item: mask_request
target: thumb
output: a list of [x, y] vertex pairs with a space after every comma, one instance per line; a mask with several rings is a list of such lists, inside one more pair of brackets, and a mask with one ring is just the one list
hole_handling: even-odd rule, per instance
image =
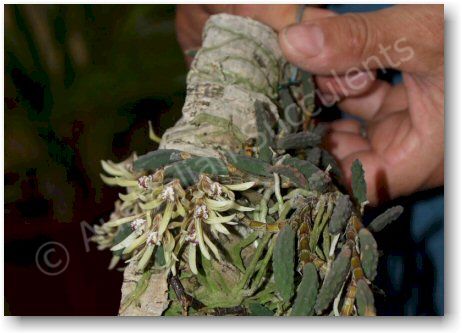
[[394, 68], [404, 70], [411, 69], [416, 50], [422, 42], [423, 33], [432, 29], [423, 29], [421, 20], [417, 25], [418, 11], [423, 9], [416, 6], [395, 6], [382, 10], [369, 13], [356, 13], [318, 19], [291, 26], [283, 30], [279, 37], [282, 50], [289, 61], [304, 69], [320, 75], [347, 74], [367, 70]]

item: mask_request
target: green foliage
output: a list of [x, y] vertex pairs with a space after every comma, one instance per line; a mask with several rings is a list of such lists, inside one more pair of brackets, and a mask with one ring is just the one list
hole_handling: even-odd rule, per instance
[[294, 275], [295, 239], [295, 233], [290, 226], [285, 226], [279, 233], [277, 237], [273, 255], [273, 270], [276, 287], [280, 295], [285, 302], [289, 302], [294, 293]]
[[165, 265], [166, 261], [165, 262], [164, 249], [163, 245], [158, 245], [160, 246], [156, 247], [155, 256], [155, 264], [160, 267]]
[[246, 271], [245, 270], [241, 255], [242, 250], [247, 247], [251, 244], [258, 238], [258, 232], [254, 232], [250, 234], [245, 238], [236, 243], [231, 249], [229, 253], [231, 259], [234, 265], [235, 266], [242, 272]]
[[283, 160], [283, 163], [290, 166], [294, 167], [300, 171], [305, 177], [308, 180], [311, 176], [313, 174], [319, 171], [320, 171], [320, 169], [310, 162], [305, 160], [303, 160], [293, 157], [288, 157]]
[[180, 151], [172, 149], [161, 149], [153, 151], [139, 157], [134, 162], [134, 167], [136, 170], [149, 171], [154, 171], [161, 167], [182, 160], [180, 153]]
[[[340, 176], [340, 170], [334, 159], [319, 146], [327, 127], [312, 120], [314, 100], [301, 100], [301, 90], [306, 94], [313, 93], [313, 85], [304, 85], [310, 75], [293, 68], [289, 79], [287, 69], [278, 68], [278, 61], [269, 69], [254, 51], [254, 57], [245, 61], [254, 66], [261, 65], [260, 71], [272, 70], [285, 76], [279, 85], [281, 94], [277, 99], [276, 86], [266, 87], [267, 81], [255, 86], [249, 77], [234, 72], [234, 68], [215, 77], [214, 66], [205, 66], [204, 71], [199, 71], [193, 66], [189, 76], [206, 82], [205, 90], [188, 88], [188, 93], [210, 97], [209, 84], [229, 85], [238, 82], [242, 88], [267, 95], [273, 101], [257, 102], [244, 110], [255, 108], [258, 138], [246, 138], [234, 122], [238, 117], [200, 113], [186, 122], [193, 127], [205, 123], [220, 127], [220, 131], [204, 131], [200, 135], [201, 147], [214, 150], [219, 158], [195, 157], [176, 151], [157, 151], [141, 157], [136, 164], [137, 169], [150, 171], [164, 166], [166, 184], [173, 178], [180, 179], [185, 189], [173, 188], [179, 184], [173, 181], [165, 190], [161, 184], [155, 189], [142, 189], [136, 179], [140, 174], [131, 175], [125, 183], [115, 178], [119, 185], [127, 185], [129, 194], [134, 192], [139, 197], [120, 196], [126, 207], [139, 205], [144, 211], [146, 222], [156, 222], [160, 218], [164, 228], [159, 232], [156, 224], [149, 224], [150, 257], [155, 243], [165, 245], [166, 272], [177, 272], [183, 279], [181, 283], [173, 283], [185, 313], [190, 306], [202, 314], [247, 314], [263, 316], [280, 315], [330, 315], [339, 308], [332, 306], [332, 302], [348, 298], [352, 309], [354, 302], [355, 283], [361, 270], [356, 250], [360, 241], [362, 268], [369, 279], [375, 279], [378, 255], [376, 242], [368, 230], [361, 230], [356, 238], [357, 229], [361, 227], [360, 217], [367, 202], [364, 171], [360, 162], [356, 160], [352, 166], [352, 189], [358, 206], [355, 210], [355, 220], [349, 219], [354, 208], [349, 196], [341, 194], [330, 176]], [[231, 41], [199, 50], [197, 57], [206, 54], [211, 55], [224, 45], [228, 49], [231, 42], [248, 43], [252, 47], [259, 43], [254, 36], [250, 39], [234, 29], [225, 29], [212, 20], [212, 27], [232, 37]], [[373, 296], [364, 278], [359, 283], [362, 295], [357, 305], [365, 315], [373, 314]], [[295, 103], [293, 110], [277, 121], [271, 118], [270, 104], [278, 100], [286, 106]], [[195, 251], [188, 251], [189, 266], [184, 263], [184, 248]], [[229, 140], [234, 143], [225, 149], [221, 144]], [[178, 312], [178, 304], [172, 303], [172, 313]], [[187, 298], [183, 298], [179, 286], [183, 285]], [[262, 55], [273, 62], [272, 53]], [[133, 247], [144, 242], [144, 234]], [[224, 50], [233, 54], [238, 49]], [[196, 257], [196, 245], [201, 255]], [[226, 17], [239, 22], [240, 18]], [[201, 173], [217, 176], [209, 178]], [[299, 72], [304, 79], [298, 80]], [[303, 275], [298, 275], [303, 266]], [[118, 221], [109, 226], [117, 226]], [[343, 286], [348, 288], [346, 295]], [[298, 125], [290, 124], [299, 121]]]
[[271, 165], [261, 160], [251, 157], [239, 154], [227, 153], [226, 156], [229, 163], [234, 166], [238, 169], [245, 172], [253, 175], [271, 177], [271, 175], [269, 172]]
[[304, 149], [310, 147], [314, 147], [319, 145], [321, 141], [321, 137], [316, 133], [304, 131], [305, 132], [301, 132], [290, 134], [278, 139], [276, 145], [277, 148], [282, 150], [297, 149]]
[[298, 187], [302, 188], [306, 188], [308, 184], [308, 183], [305, 177], [297, 168], [287, 165], [276, 165], [271, 167], [270, 172], [274, 172], [286, 177], [293, 183]]
[[329, 219], [332, 213], [333, 207], [333, 203], [330, 201], [326, 201], [326, 197], [321, 197], [319, 202], [319, 209], [316, 216], [313, 228], [309, 237], [309, 245], [311, 252], [317, 251], [315, 250], [321, 235], [326, 227], [328, 219]]
[[250, 315], [253, 316], [274, 316], [274, 312], [269, 309], [263, 305], [262, 305], [258, 303], [250, 303], [249, 305]]
[[334, 211], [329, 222], [329, 232], [334, 235], [339, 233], [345, 229], [347, 223], [352, 211], [352, 205], [348, 195], [340, 194], [337, 199], [335, 205]]
[[356, 300], [358, 308], [358, 314], [361, 316], [368, 316], [375, 315], [374, 297], [372, 291], [367, 283], [364, 279], [360, 279], [357, 283], [356, 290]]
[[308, 180], [308, 188], [311, 190], [317, 191], [321, 193], [325, 193], [328, 190], [331, 180], [327, 173], [324, 172], [320, 170], [310, 176]]
[[318, 280], [318, 276], [316, 268], [313, 263], [309, 263], [304, 266], [303, 271], [303, 275], [302, 280], [299, 285], [297, 289], [296, 297], [291, 312], [290, 316], [305, 316], [312, 315], [314, 310], [314, 306], [316, 302], [316, 298], [318, 291], [319, 284]]
[[377, 248], [377, 244], [373, 236], [369, 230], [364, 228], [359, 231], [358, 235], [360, 246], [361, 261], [362, 267], [367, 278], [372, 282], [375, 278], [377, 273], [378, 257], [379, 257]]
[[179, 161], [169, 166], [165, 169], [165, 177], [174, 177], [179, 178], [183, 186], [189, 185], [197, 181], [198, 174], [202, 173], [214, 175], [228, 175], [228, 170], [224, 162], [218, 158], [210, 157], [195, 157], [180, 161]]
[[353, 194], [358, 204], [361, 205], [367, 201], [367, 188], [365, 180], [364, 171], [361, 163], [359, 160], [355, 160], [352, 165], [351, 169], [352, 175], [352, 188]]
[[350, 246], [346, 243], [337, 257], [333, 263], [331, 268], [327, 273], [322, 286], [317, 297], [315, 306], [315, 310], [317, 314], [321, 314], [330, 304], [339, 292], [349, 272], [350, 266], [350, 261], [352, 253]]
[[383, 213], [377, 217], [369, 224], [367, 228], [372, 232], [375, 233], [379, 232], [382, 230], [391, 223], [396, 220], [397, 220], [404, 210], [405, 209], [401, 206], [396, 206], [387, 210]]

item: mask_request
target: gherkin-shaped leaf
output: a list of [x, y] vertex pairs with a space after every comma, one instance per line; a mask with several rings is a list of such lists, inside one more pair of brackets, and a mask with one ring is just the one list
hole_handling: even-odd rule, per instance
[[377, 244], [373, 236], [369, 230], [362, 228], [358, 234], [360, 244], [361, 264], [364, 272], [367, 278], [371, 281], [375, 279], [377, 272], [378, 259], [378, 255]]
[[308, 183], [304, 175], [296, 168], [291, 166], [285, 165], [275, 165], [270, 168], [270, 172], [274, 172], [286, 177], [299, 188], [306, 188], [308, 184]]
[[310, 190], [318, 191], [319, 192], [324, 193], [328, 190], [331, 180], [328, 174], [323, 171], [319, 171], [315, 173], [314, 173], [309, 177], [308, 182], [308, 186]]
[[273, 316], [274, 314], [275, 313], [263, 305], [256, 303], [252, 303], [250, 304], [249, 305], [250, 315], [253, 316]]
[[310, 162], [316, 166], [319, 166], [321, 162], [322, 150], [318, 147], [314, 147], [316, 148], [308, 149], [305, 151], [306, 155], [306, 160]]
[[336, 201], [335, 206], [333, 213], [329, 222], [329, 232], [334, 235], [342, 232], [345, 228], [352, 211], [352, 204], [350, 200], [348, 195], [340, 194]]
[[172, 163], [178, 161], [182, 160], [181, 151], [173, 149], [162, 149], [153, 151], [139, 157], [134, 162], [134, 166], [135, 170], [155, 170], [159, 168]]
[[374, 304], [374, 297], [372, 291], [367, 283], [364, 279], [360, 279], [357, 283], [356, 290], [356, 301], [358, 308], [358, 314], [361, 316], [375, 316], [376, 312]]
[[294, 149], [304, 149], [310, 147], [314, 147], [319, 145], [321, 141], [321, 137], [317, 134], [312, 132], [304, 131], [305, 132], [300, 132], [287, 135], [277, 140], [276, 145], [277, 149], [285, 150]]
[[261, 160], [251, 157], [239, 154], [227, 153], [226, 156], [229, 163], [234, 166], [238, 169], [244, 172], [255, 175], [262, 176], [271, 177], [271, 174], [269, 172], [271, 165]]
[[365, 180], [364, 171], [361, 163], [359, 160], [355, 160], [352, 165], [351, 169], [352, 175], [352, 188], [353, 194], [356, 199], [358, 204], [361, 204], [367, 201], [367, 189]]
[[165, 177], [174, 177], [179, 179], [183, 185], [189, 185], [197, 181], [197, 175], [201, 173], [209, 174], [214, 175], [228, 175], [228, 170], [224, 162], [218, 158], [212, 157], [194, 157], [189, 159], [177, 162], [171, 165], [165, 169]]
[[290, 157], [283, 160], [283, 164], [285, 164], [296, 168], [304, 175], [307, 180], [315, 173], [319, 171], [320, 171], [320, 169], [310, 162], [308, 161], [292, 157]]
[[380, 231], [384, 228], [389, 224], [398, 219], [404, 210], [405, 209], [401, 206], [396, 206], [387, 210], [383, 213], [377, 217], [369, 224], [367, 228], [372, 232], [375, 233]]
[[350, 268], [350, 262], [352, 251], [349, 245], [345, 244], [337, 257], [332, 264], [331, 268], [327, 273], [322, 286], [317, 297], [315, 306], [315, 310], [317, 314], [321, 314], [331, 303], [339, 292], [349, 272]]
[[284, 301], [289, 302], [294, 293], [294, 274], [295, 268], [294, 264], [295, 250], [295, 233], [290, 226], [286, 225], [279, 233], [277, 237], [273, 255], [273, 268], [274, 278], [277, 290]]
[[318, 279], [317, 271], [315, 266], [313, 263], [309, 263], [303, 267], [303, 275], [302, 280], [299, 285], [297, 289], [296, 297], [291, 312], [290, 316], [305, 316], [312, 315], [314, 311], [314, 306], [316, 302], [316, 298], [318, 291], [319, 284]]
[[[298, 118], [300, 113], [295, 102], [294, 101], [288, 87], [284, 87], [280, 87], [279, 92], [280, 101], [282, 108], [289, 115], [285, 115], [285, 120], [290, 124], [293, 116], [295, 119]], [[294, 130], [296, 129], [291, 129]]]

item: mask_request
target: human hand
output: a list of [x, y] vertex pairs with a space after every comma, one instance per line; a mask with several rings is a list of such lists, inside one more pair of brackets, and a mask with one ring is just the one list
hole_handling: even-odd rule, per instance
[[[278, 31], [291, 24], [296, 22], [299, 5], [229, 5], [222, 4], [209, 5], [189, 4], [187, 5], [178, 5], [176, 15], [176, 29], [178, 41], [183, 51], [200, 48], [202, 41], [202, 31], [206, 21], [211, 15], [221, 13], [226, 13], [243, 16], [250, 17], [266, 24]], [[324, 17], [334, 14], [330, 11], [319, 8], [310, 7], [309, 10], [305, 10], [301, 21]], [[188, 64], [192, 61], [192, 57], [186, 56]]]
[[347, 79], [356, 73], [376, 69], [393, 68], [402, 71], [403, 83], [393, 86], [377, 79], [361, 94], [354, 96], [347, 93], [339, 97], [338, 105], [342, 110], [365, 120], [367, 136], [363, 135], [360, 122], [353, 120], [338, 120], [332, 124], [327, 144], [340, 162], [348, 183], [351, 177], [350, 166], [355, 159], [359, 159], [363, 164], [366, 174], [369, 201], [374, 205], [383, 200], [413, 193], [417, 191], [443, 185], [444, 179], [444, 10], [442, 5], [399, 5], [375, 12], [360, 14], [350, 14], [313, 20], [289, 27], [280, 32], [280, 43], [285, 55], [290, 62], [331, 82], [334, 73], [345, 76], [334, 89], [340, 91], [340, 84], [346, 85], [347, 90], [362, 88], [361, 80], [355, 82]]
[[[296, 22], [299, 14], [300, 5], [290, 5], [178, 5], [176, 16], [176, 29], [178, 41], [183, 51], [198, 49], [201, 45], [202, 30], [210, 15], [221, 13], [226, 13], [249, 17], [267, 24], [275, 30], [280, 31], [284, 28]], [[361, 72], [350, 75], [348, 79], [341, 75], [337, 77], [327, 76], [317, 76], [315, 80], [318, 88], [321, 93], [332, 92], [341, 97], [347, 95], [351, 97], [365, 92], [371, 87], [375, 79], [375, 72], [368, 73]], [[304, 10], [301, 17], [301, 22], [328, 17], [337, 15], [329, 10], [311, 6], [305, 6]], [[185, 53], [185, 59], [189, 66], [193, 58]], [[342, 84], [347, 80], [356, 83], [356, 87]]]

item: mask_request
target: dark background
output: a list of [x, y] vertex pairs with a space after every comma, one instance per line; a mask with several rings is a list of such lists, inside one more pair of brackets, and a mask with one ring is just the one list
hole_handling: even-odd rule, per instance
[[[5, 88], [4, 112], [5, 128], [4, 215], [5, 293], [5, 313], [15, 315], [116, 315], [120, 300], [121, 272], [107, 269], [111, 256], [109, 251], [99, 252], [93, 243], [88, 246], [89, 226], [109, 217], [118, 189], [104, 186], [99, 177], [101, 159], [123, 160], [133, 151], [143, 153], [156, 147], [148, 138], [147, 120], [152, 120], [156, 133], [161, 134], [179, 118], [184, 98], [186, 70], [181, 51], [177, 45], [174, 28], [174, 5], [5, 5]], [[386, 292], [386, 296], [377, 289], [376, 296], [379, 315], [443, 314], [444, 253], [443, 248], [443, 188], [396, 201], [406, 206], [404, 217], [377, 238], [383, 252], [377, 286]], [[51, 266], [42, 261], [48, 242], [57, 242], [64, 247], [48, 254]], [[369, 10], [363, 6], [342, 5], [331, 8], [338, 11]], [[42, 267], [52, 274], [63, 268], [68, 258], [68, 265], [61, 274], [50, 275], [38, 268], [37, 259]], [[373, 217], [386, 208], [368, 211], [366, 219]]]
[[[80, 222], [97, 223], [101, 217], [107, 219], [117, 195], [117, 189], [104, 186], [99, 177], [101, 159], [123, 160], [133, 151], [142, 152], [156, 148], [148, 138], [148, 120], [152, 120], [156, 132], [161, 133], [179, 117], [184, 98], [186, 68], [174, 32], [174, 6], [48, 5], [5, 5], [5, 204], [5, 298], [9, 313], [16, 315], [68, 315], [75, 314], [108, 315], [117, 313], [120, 298], [121, 272], [106, 270], [111, 256], [109, 251], [99, 252], [93, 243], [87, 253], [82, 227], [88, 236], [92, 232]], [[69, 254], [69, 265], [62, 274], [54, 276], [44, 275], [37, 267], [35, 258], [38, 248], [49, 241], [57, 241], [67, 249]], [[51, 264], [58, 264], [66, 255], [57, 248], [57, 252], [49, 254]]]

